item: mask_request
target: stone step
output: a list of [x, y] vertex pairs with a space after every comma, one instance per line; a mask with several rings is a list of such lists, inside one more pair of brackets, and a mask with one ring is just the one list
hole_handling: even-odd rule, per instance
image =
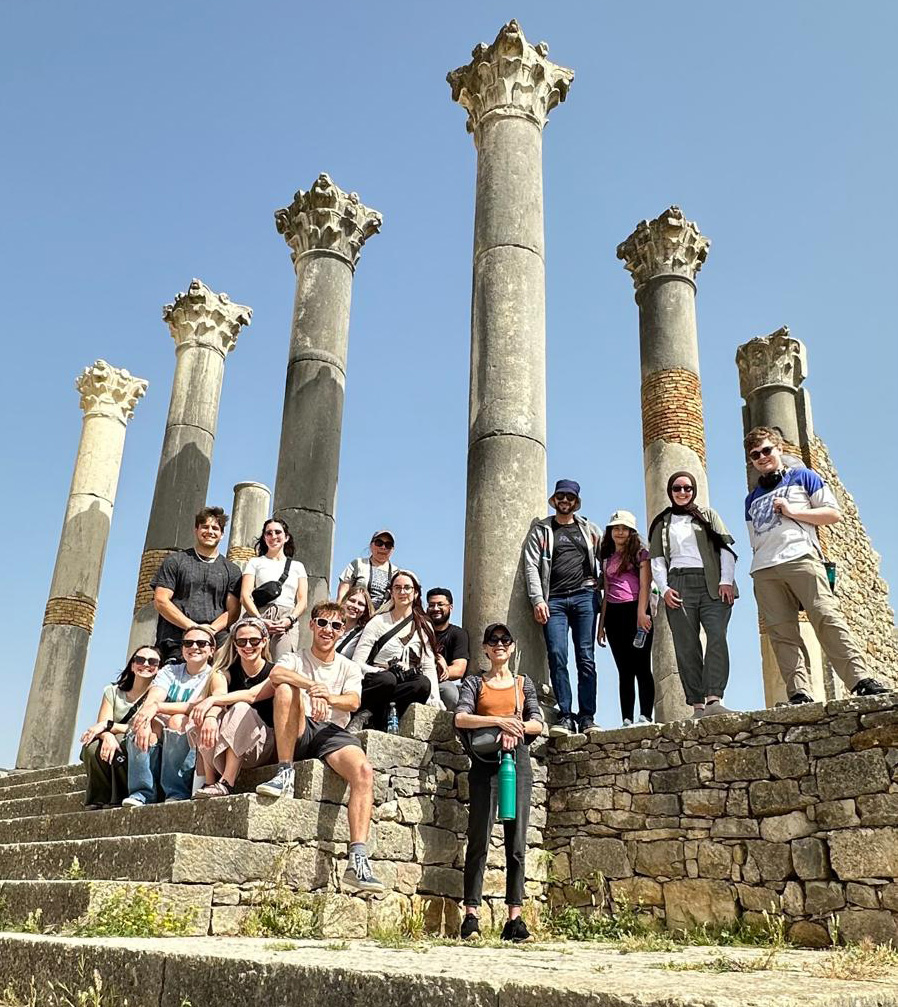
[[303, 890], [323, 888], [331, 881], [331, 854], [314, 846], [294, 848], [278, 844], [238, 839], [167, 833], [106, 838], [6, 844], [0, 846], [0, 879], [25, 881], [37, 879], [66, 880], [77, 872], [77, 880], [117, 880], [200, 884], [231, 883], [236, 884], [271, 879], [280, 869], [286, 885]]
[[0, 791], [0, 801], [34, 797], [46, 797], [69, 793], [80, 790], [84, 790], [87, 778], [82, 774], [60, 776], [37, 782], [23, 782], [9, 786]]
[[85, 790], [78, 790], [68, 793], [45, 797], [26, 797], [0, 801], [0, 821], [40, 815], [60, 815], [72, 812], [84, 811], [85, 801]]
[[41, 927], [58, 927], [73, 923], [83, 917], [95, 914], [112, 896], [123, 893], [127, 898], [140, 888], [158, 893], [160, 912], [173, 911], [179, 914], [193, 914], [193, 922], [188, 933], [205, 936], [210, 930], [213, 885], [151, 884], [118, 881], [56, 880], [34, 881], [0, 881], [0, 895], [7, 918], [13, 926], [20, 926], [30, 916], [33, 922], [39, 918]]
[[5, 775], [0, 778], [0, 792], [8, 787], [27, 783], [34, 784], [64, 776], [75, 776], [84, 774], [83, 764], [79, 762], [68, 765], [29, 770], [11, 770]]

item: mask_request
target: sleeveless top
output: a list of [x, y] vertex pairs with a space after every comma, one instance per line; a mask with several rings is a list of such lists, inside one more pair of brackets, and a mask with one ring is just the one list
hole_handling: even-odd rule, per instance
[[[268, 678], [271, 671], [274, 666], [274, 662], [265, 662], [261, 671], [253, 677], [247, 676], [243, 669], [240, 659], [238, 657], [229, 668], [229, 679], [228, 692], [232, 693], [253, 688]], [[273, 727], [273, 697], [253, 703], [253, 708], [267, 726]]]
[[483, 716], [514, 716], [517, 698], [517, 709], [522, 712], [524, 705], [524, 698], [523, 677], [517, 676], [513, 686], [506, 688], [496, 688], [483, 681], [476, 707], [476, 714]]

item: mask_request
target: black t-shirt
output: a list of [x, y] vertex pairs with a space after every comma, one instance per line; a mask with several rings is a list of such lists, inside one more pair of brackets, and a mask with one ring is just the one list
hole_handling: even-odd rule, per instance
[[[199, 624], [209, 624], [226, 610], [228, 595], [240, 595], [241, 572], [238, 566], [220, 554], [212, 561], [203, 560], [192, 547], [186, 550], [169, 554], [163, 561], [149, 585], [153, 588], [160, 587], [172, 590], [172, 603], [189, 618]], [[156, 645], [162, 645], [172, 642], [179, 643], [183, 635], [183, 630], [169, 622], [160, 615], [157, 620]]]
[[588, 546], [579, 525], [575, 522], [568, 524], [561, 524], [553, 517], [552, 524], [554, 540], [550, 578], [550, 596], [563, 596], [582, 589], [584, 581], [595, 576], [594, 571], [590, 569]]
[[[257, 676], [250, 677], [246, 674], [238, 657], [229, 668], [229, 681], [228, 692], [232, 693], [253, 688], [263, 681], [267, 680], [271, 671], [274, 666], [274, 662], [265, 662], [264, 666]], [[254, 703], [253, 708], [267, 726], [273, 727], [273, 697]]]
[[451, 665], [456, 659], [464, 659], [469, 660], [469, 638], [467, 632], [461, 627], [450, 624], [443, 630], [436, 632], [437, 652], [443, 656], [447, 664]]

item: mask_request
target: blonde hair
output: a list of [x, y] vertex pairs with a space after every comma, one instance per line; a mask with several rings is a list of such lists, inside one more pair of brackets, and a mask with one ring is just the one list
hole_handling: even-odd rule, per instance
[[227, 671], [234, 662], [239, 658], [240, 654], [235, 644], [236, 633], [240, 628], [251, 626], [258, 629], [263, 639], [263, 645], [261, 653], [263, 660], [272, 661], [270, 650], [270, 635], [267, 627], [262, 619], [250, 616], [244, 616], [236, 621], [230, 629], [227, 640], [217, 651], [212, 666], [213, 675]]

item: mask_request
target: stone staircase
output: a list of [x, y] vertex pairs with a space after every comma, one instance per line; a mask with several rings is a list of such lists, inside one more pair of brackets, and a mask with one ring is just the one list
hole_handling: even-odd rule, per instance
[[[451, 715], [414, 705], [402, 719], [399, 736], [369, 731], [359, 736], [374, 769], [375, 798], [369, 850], [376, 872], [388, 887], [384, 897], [365, 898], [340, 891], [349, 838], [346, 805], [349, 790], [337, 775], [316, 760], [296, 763], [295, 798], [279, 800], [256, 796], [254, 786], [271, 775], [271, 767], [246, 772], [239, 780], [239, 792], [227, 798], [94, 811], [84, 810], [85, 778], [81, 765], [12, 773], [0, 779], [0, 893], [8, 918], [18, 923], [40, 909], [43, 925], [62, 926], [94, 911], [114, 893], [145, 886], [159, 892], [161, 906], [192, 914], [194, 934], [238, 935], [254, 905], [274, 889], [315, 896], [320, 937], [364, 937], [392, 926], [410, 912], [416, 895], [429, 932], [455, 934], [458, 928], [467, 809], [467, 759], [454, 736]], [[546, 803], [545, 768], [535, 763], [534, 805], [528, 843], [527, 895], [542, 898], [546, 876], [541, 849]], [[497, 826], [483, 891], [500, 916], [504, 914], [504, 855]]]

